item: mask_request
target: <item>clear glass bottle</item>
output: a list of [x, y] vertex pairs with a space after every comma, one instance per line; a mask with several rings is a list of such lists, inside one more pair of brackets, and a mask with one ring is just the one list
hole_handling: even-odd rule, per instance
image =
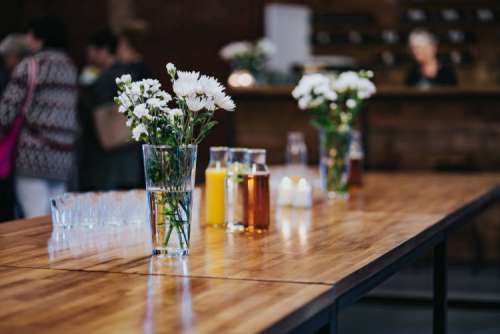
[[228, 147], [210, 147], [210, 161], [205, 173], [205, 196], [206, 218], [207, 225], [218, 226], [223, 226], [225, 222], [225, 181], [228, 156]]
[[228, 162], [225, 180], [226, 185], [225, 190], [225, 220], [226, 226], [230, 229], [234, 229], [239, 230], [244, 228], [243, 223], [244, 211], [242, 187], [243, 175], [249, 172], [249, 150], [245, 148], [230, 148], [228, 152]]
[[269, 182], [270, 174], [266, 162], [266, 150], [262, 149], [249, 149], [250, 170], [243, 176], [243, 195], [244, 215], [243, 224], [245, 228], [250, 231], [268, 229], [270, 222], [270, 193]]
[[362, 186], [363, 163], [364, 159], [364, 154], [362, 144], [361, 135], [359, 131], [353, 130], [351, 135], [351, 139], [349, 155], [350, 166], [349, 181], [349, 186]]
[[286, 164], [292, 166], [307, 166], [307, 147], [305, 143], [304, 136], [302, 132], [293, 131], [288, 133], [288, 137], [286, 151]]

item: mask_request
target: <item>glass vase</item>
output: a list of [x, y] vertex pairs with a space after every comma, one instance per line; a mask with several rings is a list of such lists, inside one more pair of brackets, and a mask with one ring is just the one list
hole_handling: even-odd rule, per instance
[[147, 197], [149, 212], [149, 219], [151, 226], [153, 254], [160, 256], [184, 256], [189, 254], [190, 234], [190, 227], [192, 215], [192, 195], [194, 188], [197, 150], [197, 146], [193, 145], [182, 147], [172, 147], [157, 145], [143, 145], [143, 150]]
[[341, 132], [337, 130], [332, 131], [320, 130], [320, 171], [321, 183], [324, 191], [329, 198], [336, 198], [347, 199], [349, 196], [348, 192], [349, 170], [350, 166], [349, 161], [349, 152], [352, 132], [349, 128], [349, 130]]

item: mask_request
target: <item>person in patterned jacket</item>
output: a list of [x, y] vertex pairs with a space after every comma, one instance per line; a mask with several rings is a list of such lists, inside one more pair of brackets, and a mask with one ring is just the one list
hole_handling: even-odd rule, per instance
[[32, 20], [29, 25], [26, 42], [34, 54], [21, 62], [16, 68], [0, 102], [0, 137], [4, 135], [26, 103], [30, 68], [35, 68], [33, 97], [25, 109], [23, 128], [18, 139], [15, 160], [15, 183], [16, 195], [25, 217], [44, 215], [49, 213], [49, 198], [65, 191], [65, 187], [73, 164], [73, 147], [77, 130], [76, 112], [77, 94], [77, 70], [69, 57], [64, 51], [66, 41], [64, 24], [57, 18], [43, 17]]

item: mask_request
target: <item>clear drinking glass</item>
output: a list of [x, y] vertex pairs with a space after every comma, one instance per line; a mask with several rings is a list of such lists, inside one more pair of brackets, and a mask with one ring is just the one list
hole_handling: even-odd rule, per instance
[[226, 183], [225, 194], [225, 221], [228, 228], [233, 229], [243, 229], [244, 210], [242, 187], [243, 175], [247, 173], [249, 169], [249, 151], [245, 148], [230, 148], [228, 154], [228, 165], [225, 179]]
[[144, 164], [147, 196], [149, 208], [149, 218], [151, 226], [153, 247], [153, 254], [163, 256], [180, 256], [187, 255], [189, 251], [190, 235], [190, 227], [192, 216], [192, 194], [194, 189], [197, 149], [196, 144], [183, 147], [172, 147], [157, 145], [143, 145]]
[[243, 224], [246, 229], [250, 231], [266, 229], [269, 227], [270, 219], [270, 195], [269, 182], [270, 174], [266, 162], [266, 150], [262, 149], [249, 149], [250, 170], [243, 175], [243, 203], [244, 211]]
[[205, 194], [206, 220], [207, 224], [215, 226], [223, 226], [225, 221], [225, 181], [228, 156], [228, 147], [210, 147], [210, 161], [205, 173]]
[[298, 166], [307, 166], [307, 147], [305, 143], [304, 136], [302, 132], [288, 132], [288, 138], [286, 150], [286, 161], [287, 165]]

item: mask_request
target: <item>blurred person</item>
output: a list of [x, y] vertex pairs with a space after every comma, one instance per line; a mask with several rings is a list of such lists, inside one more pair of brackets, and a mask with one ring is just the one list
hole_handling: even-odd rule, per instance
[[[25, 42], [25, 36], [22, 34], [10, 34], [0, 42], [0, 55], [2, 59], [2, 65], [0, 69], [0, 99], [3, 92], [6, 87], [12, 72], [16, 66], [20, 63], [23, 58], [29, 54], [29, 51]], [[13, 175], [11, 174], [0, 178], [0, 222], [3, 221], [13, 220], [15, 217], [15, 203], [14, 180]]]
[[23, 34], [17, 33], [7, 35], [0, 43], [0, 54], [3, 58], [4, 64], [9, 72], [12, 72], [16, 66], [20, 63], [23, 58], [27, 56], [31, 53], [26, 41], [26, 36]]
[[83, 68], [80, 74], [79, 78], [79, 82], [81, 86], [90, 86], [97, 79], [101, 72], [95, 61], [95, 57], [96, 51], [95, 47], [90, 44], [86, 48], [86, 58], [87, 64]]
[[10, 34], [3, 39], [0, 43], [0, 55], [2, 59], [2, 72], [0, 75], [0, 97], [7, 84], [9, 79], [12, 72], [19, 62], [30, 53], [30, 52], [25, 42], [25, 35], [17, 33], [15, 34]]
[[146, 78], [151, 76], [151, 72], [145, 63], [144, 63], [142, 50], [144, 41], [147, 36], [147, 26], [145, 22], [141, 21], [130, 21], [121, 28], [118, 37], [118, 41], [117, 56], [119, 61], [128, 66], [130, 73], [133, 77], [142, 78]]
[[[93, 55], [95, 63], [100, 69], [101, 73], [97, 80], [89, 87], [88, 94], [81, 103], [80, 118], [82, 130], [80, 142], [79, 177], [80, 190], [87, 191], [125, 189], [140, 188], [144, 187], [142, 161], [142, 153], [140, 144], [130, 141], [130, 130], [125, 126], [126, 120], [118, 111], [114, 101], [117, 91], [115, 79], [124, 74], [131, 72], [128, 66], [117, 59], [118, 38], [109, 30], [101, 30], [94, 35], [89, 43], [94, 49]], [[141, 79], [136, 74], [131, 73], [134, 80]]]
[[412, 86], [416, 86], [424, 88], [435, 86], [456, 85], [457, 81], [456, 76], [452, 68], [442, 62], [439, 61], [437, 56], [438, 42], [434, 35], [425, 30], [419, 29], [413, 31], [409, 37], [409, 45], [416, 63], [409, 72], [406, 79], [406, 84]]
[[[21, 124], [14, 156], [14, 169], [16, 197], [26, 218], [49, 214], [49, 198], [65, 191], [66, 184], [73, 161], [73, 145], [76, 134], [77, 73], [74, 65], [65, 52], [66, 43], [65, 26], [59, 19], [50, 17], [40, 17], [30, 21], [26, 38], [26, 43], [33, 55], [25, 59], [16, 66], [0, 103], [0, 137], [4, 136], [16, 124]], [[19, 118], [22, 123], [16, 123]]]

